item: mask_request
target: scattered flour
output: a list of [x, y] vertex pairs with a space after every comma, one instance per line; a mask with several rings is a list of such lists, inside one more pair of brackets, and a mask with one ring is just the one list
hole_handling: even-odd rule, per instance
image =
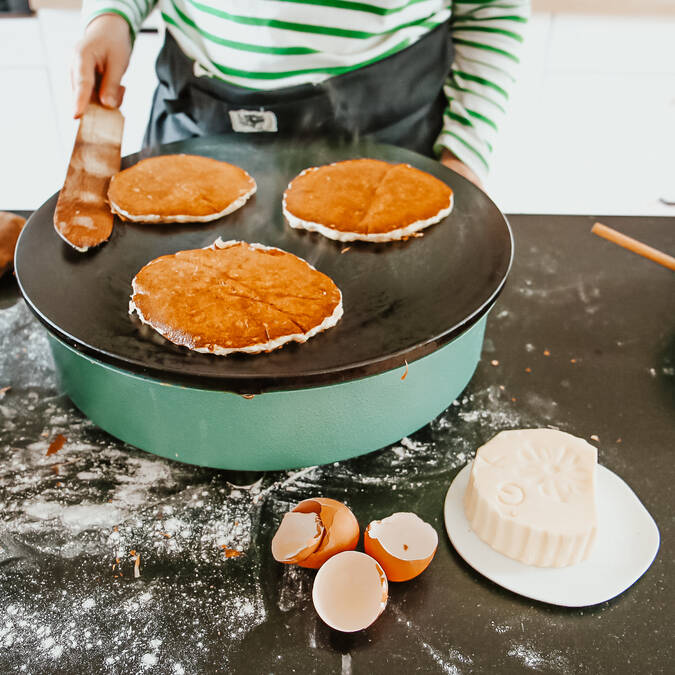
[[422, 632], [397, 606], [393, 606], [391, 611], [395, 614], [397, 622], [404, 625], [408, 629], [410, 636], [414, 638], [442, 671], [449, 675], [461, 675], [462, 671], [457, 664], [469, 666], [473, 665], [473, 659], [469, 656], [462, 654], [458, 649], [450, 648], [446, 653], [445, 649], [436, 648], [427, 642]]
[[461, 671], [455, 664], [447, 662], [439, 652], [426, 642], [420, 639], [420, 644], [424, 650], [430, 655], [433, 660], [440, 668], [442, 672], [448, 675], [461, 675]]
[[[285, 566], [271, 595], [261, 585], [266, 554], [252, 540], [266, 541], [284, 512], [302, 498], [326, 492], [348, 503], [357, 494], [368, 496], [399, 490], [411, 510], [427, 489], [444, 490], [452, 473], [472, 459], [476, 449], [500, 430], [541, 423], [541, 400], [518, 406], [497, 384], [463, 395], [427, 427], [387, 449], [344, 462], [247, 478], [239, 475], [173, 463], [128, 447], [95, 427], [58, 393], [46, 338], [22, 303], [0, 313], [0, 372], [9, 375], [12, 389], [2, 398], [0, 421], [0, 582], [4, 596], [0, 611], [0, 671], [3, 667], [3, 648], [12, 648], [27, 672], [77, 671], [85, 661], [92, 671], [198, 672], [214, 661], [227, 670], [229, 649], [267, 619], [270, 599], [282, 613], [307, 611], [311, 604], [311, 571]], [[439, 650], [420, 634], [414, 634], [417, 642], [443, 672], [456, 674], [472, 668], [472, 659], [449, 646]], [[554, 654], [545, 657], [522, 645], [514, 645], [509, 655], [525, 664], [565, 657]], [[58, 453], [47, 456], [47, 450], [58, 433], [67, 438]], [[33, 368], [15, 368], [16, 361], [29, 359]], [[316, 647], [314, 633], [307, 640]]]
[[141, 658], [141, 666], [145, 668], [150, 668], [156, 665], [158, 660], [156, 654], [146, 653]]
[[[95, 427], [58, 393], [45, 334], [20, 302], [13, 308], [0, 311], [0, 369], [11, 388], [3, 396], [0, 420], [0, 586], [4, 591], [0, 611], [0, 672], [12, 672], [19, 662], [25, 672], [79, 671], [85, 661], [92, 672], [150, 671], [195, 672], [211, 661], [227, 666], [228, 650], [267, 617], [260, 579], [261, 556], [250, 543], [264, 503], [275, 500], [274, 488], [259, 505], [248, 489], [232, 489], [230, 474], [171, 463], [126, 446]], [[59, 433], [67, 439], [56, 454], [46, 455], [51, 442]], [[224, 548], [242, 553], [227, 559]], [[224, 638], [215, 642], [209, 637], [219, 632]], [[13, 368], [19, 360], [25, 367]]]
[[533, 670], [540, 670], [545, 669], [549, 671], [553, 670], [565, 673], [572, 672], [570, 668], [569, 662], [562, 652], [555, 650], [545, 655], [526, 644], [512, 644], [507, 653], [507, 655], [516, 659], [521, 662], [524, 666]]
[[285, 612], [300, 609], [308, 609], [311, 595], [313, 576], [309, 570], [290, 565], [284, 565], [277, 604], [280, 611]]
[[100, 527], [111, 527], [120, 521], [120, 512], [110, 504], [90, 504], [86, 503], [66, 506], [53, 502], [37, 502], [26, 504], [24, 509], [27, 516], [40, 520], [51, 520], [59, 517], [62, 524], [76, 534], [84, 530]]
[[97, 473], [86, 471], [81, 471], [76, 474], [76, 477], [80, 480], [85, 481], [94, 480], [100, 477]]
[[352, 675], [352, 656], [348, 653], [346, 654], [342, 654], [341, 659], [341, 675]]
[[[53, 361], [45, 331], [38, 326], [24, 302], [18, 302], [11, 307], [0, 310], [0, 372], [11, 379], [11, 385], [16, 388], [25, 387], [38, 387], [55, 386], [56, 382], [53, 366]], [[31, 368], [20, 367], [25, 361], [30, 361]]]

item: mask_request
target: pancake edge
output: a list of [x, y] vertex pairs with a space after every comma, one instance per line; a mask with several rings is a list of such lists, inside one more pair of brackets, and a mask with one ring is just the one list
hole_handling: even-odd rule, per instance
[[[329, 227], [324, 224], [304, 220], [294, 215], [288, 210], [286, 202], [287, 193], [291, 186], [292, 180], [284, 191], [282, 202], [282, 212], [290, 227], [294, 229], [302, 229], [320, 234], [329, 239], [342, 242], [363, 241], [377, 243], [396, 241], [411, 236], [417, 232], [439, 222], [449, 215], [452, 211], [454, 206], [454, 191], [448, 187], [451, 191], [449, 206], [441, 210], [434, 216], [427, 219], [416, 221], [404, 227], [384, 233], [365, 234], [361, 233], [337, 230]], [[309, 167], [300, 172], [293, 180], [311, 172], [313, 172], [323, 167]], [[332, 166], [339, 163], [334, 162], [326, 166]], [[414, 168], [409, 164], [405, 165]]]
[[248, 177], [254, 182], [251, 190], [233, 201], [224, 209], [220, 212], [203, 216], [185, 215], [175, 215], [165, 216], [154, 214], [132, 214], [124, 210], [111, 200], [109, 200], [111, 211], [125, 221], [153, 224], [166, 223], [180, 223], [209, 222], [220, 218], [241, 208], [257, 190], [257, 184], [254, 178], [245, 172]]
[[[303, 343], [318, 334], [336, 325], [343, 316], [343, 295], [336, 283], [331, 279], [339, 294], [339, 301], [331, 315], [327, 317], [319, 324], [305, 333], [297, 333], [283, 336], [277, 339], [244, 347], [227, 348], [218, 346], [211, 348], [204, 347], [200, 348], [193, 348], [181, 345], [194, 352], [224, 356], [234, 353], [256, 354], [275, 350], [290, 342]], [[224, 249], [239, 244], [245, 244], [253, 249], [262, 250], [276, 250], [285, 253], [290, 253], [276, 247], [266, 246], [262, 244], [245, 242], [240, 240], [233, 240], [223, 241], [220, 236], [209, 246], [203, 249]], [[132, 293], [129, 303], [129, 315], [136, 314], [141, 322], [154, 330], [164, 338], [172, 342], [151, 322], [147, 320], [133, 301], [133, 296], [137, 293], [136, 274], [132, 281]], [[318, 271], [314, 266], [299, 256], [295, 256], [314, 271]]]

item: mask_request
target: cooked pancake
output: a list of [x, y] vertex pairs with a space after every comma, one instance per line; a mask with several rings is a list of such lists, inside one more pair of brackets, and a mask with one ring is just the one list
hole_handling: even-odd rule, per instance
[[131, 282], [133, 290], [129, 310], [171, 342], [199, 352], [225, 355], [235, 352], [256, 353], [273, 350], [291, 341], [302, 342], [336, 324], [343, 314], [341, 293], [331, 279], [294, 255], [276, 248], [236, 241], [223, 242], [220, 238], [209, 248], [182, 251], [157, 258], [143, 267]]
[[147, 223], [192, 222], [205, 222], [217, 219], [240, 208], [256, 190], [255, 180], [244, 170], [231, 164], [202, 156], [181, 154], [157, 156], [142, 160], [112, 178], [108, 192], [111, 210], [124, 220]]
[[17, 240], [22, 229], [26, 221], [24, 218], [12, 213], [0, 211], [0, 277], [7, 271], [13, 267], [14, 255]]
[[291, 227], [318, 232], [329, 238], [340, 241], [359, 240], [377, 242], [400, 240], [445, 218], [453, 208], [453, 192], [446, 184], [427, 173], [405, 164], [394, 164], [372, 159], [357, 159], [306, 169], [289, 184], [283, 199], [283, 213]]

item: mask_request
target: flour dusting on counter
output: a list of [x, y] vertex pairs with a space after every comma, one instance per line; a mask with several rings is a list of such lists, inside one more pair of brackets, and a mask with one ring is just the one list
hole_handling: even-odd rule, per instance
[[[283, 514], [304, 497], [321, 494], [339, 498], [357, 510], [360, 520], [382, 515], [367, 511], [378, 494], [396, 495], [408, 510], [444, 491], [448, 481], [496, 431], [529, 424], [537, 415], [527, 406], [520, 410], [496, 383], [463, 395], [427, 427], [383, 450], [332, 465], [261, 474], [226, 472], [174, 463], [129, 447], [96, 428], [58, 391], [44, 331], [19, 303], [0, 313], [0, 371], [10, 375], [0, 406], [0, 576], [5, 602], [0, 611], [0, 647], [11, 648], [29, 672], [75, 670], [86, 660], [93, 670], [184, 673], [193, 672], [216, 660], [225, 669], [241, 643], [274, 615], [296, 622], [310, 609], [313, 571], [275, 564], [268, 552], [270, 539]], [[471, 658], [449, 645], [440, 651], [406, 618], [403, 627], [415, 634], [422, 650], [443, 672], [459, 673], [471, 667]], [[314, 625], [302, 642], [320, 651], [322, 635]], [[29, 360], [32, 368], [20, 368], [14, 363]], [[389, 605], [400, 613], [395, 597]], [[547, 407], [532, 397], [532, 406]]]
[[[52, 358], [46, 334], [38, 325], [23, 302], [18, 302], [8, 308], [0, 310], [0, 358], [0, 373], [11, 378], [12, 387], [44, 387], [55, 386], [56, 382]], [[30, 368], [21, 367], [27, 360], [31, 364]], [[3, 382], [0, 387], [6, 386]]]
[[543, 654], [535, 649], [531, 645], [523, 644], [513, 644], [508, 650], [507, 655], [515, 659], [527, 668], [537, 671], [541, 671], [563, 673], [570, 673], [574, 672], [567, 659], [561, 651], [555, 650], [547, 654]]
[[[11, 388], [3, 395], [0, 425], [0, 580], [3, 590], [3, 605], [0, 609], [0, 647], [12, 650], [29, 672], [76, 671], [86, 659], [93, 670], [159, 670], [170, 672], [194, 671], [203, 662], [214, 624], [231, 640], [240, 640], [267, 616], [259, 578], [260, 555], [251, 545], [251, 533], [257, 510], [247, 490], [233, 490], [221, 472], [175, 464], [128, 447], [97, 429], [58, 391], [44, 330], [31, 318], [23, 303], [19, 303], [0, 312], [0, 371], [10, 376]], [[55, 454], [46, 455], [53, 439], [61, 433], [66, 440]], [[239, 585], [227, 584], [227, 576], [239, 568]], [[240, 557], [226, 557], [225, 549], [241, 552]], [[16, 362], [31, 362], [31, 368], [15, 368]]]

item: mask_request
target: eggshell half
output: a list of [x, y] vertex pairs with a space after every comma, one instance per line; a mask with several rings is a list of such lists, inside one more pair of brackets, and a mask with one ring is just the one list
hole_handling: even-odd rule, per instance
[[285, 514], [279, 527], [272, 540], [271, 546], [273, 557], [279, 562], [289, 564], [296, 563], [313, 553], [319, 546], [324, 535], [325, 530], [318, 513], [289, 512]]
[[438, 537], [436, 530], [429, 524], [420, 519], [416, 514], [407, 512], [397, 512], [386, 518], [370, 522], [364, 534], [364, 551], [377, 560], [384, 570], [389, 580], [398, 582], [410, 580], [422, 573], [430, 563], [437, 549]]
[[318, 513], [325, 531], [319, 546], [314, 552], [298, 562], [300, 566], [314, 569], [318, 569], [330, 558], [338, 553], [355, 549], [358, 543], [360, 533], [360, 529], [355, 516], [347, 506], [339, 501], [328, 498], [315, 498], [302, 501], [294, 508], [292, 512], [303, 513]]
[[320, 618], [330, 627], [343, 632], [353, 632], [367, 628], [378, 618], [386, 606], [388, 595], [388, 584], [383, 568], [371, 557], [358, 551], [345, 551], [335, 555], [322, 566], [315, 577], [312, 593], [313, 604]]

